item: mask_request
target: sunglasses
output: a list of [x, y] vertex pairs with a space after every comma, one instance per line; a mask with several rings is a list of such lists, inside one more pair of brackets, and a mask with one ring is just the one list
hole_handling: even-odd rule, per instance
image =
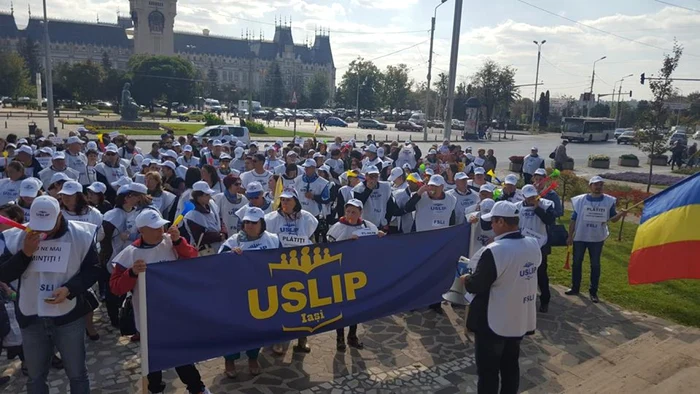
[[257, 224], [260, 222], [247, 221], [243, 221], [243, 225], [252, 225]]

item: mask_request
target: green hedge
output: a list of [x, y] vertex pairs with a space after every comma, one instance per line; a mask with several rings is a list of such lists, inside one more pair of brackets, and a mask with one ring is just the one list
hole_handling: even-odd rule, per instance
[[255, 122], [249, 121], [251, 122], [246, 122], [246, 126], [251, 134], [267, 134], [265, 130], [265, 126], [261, 123]]

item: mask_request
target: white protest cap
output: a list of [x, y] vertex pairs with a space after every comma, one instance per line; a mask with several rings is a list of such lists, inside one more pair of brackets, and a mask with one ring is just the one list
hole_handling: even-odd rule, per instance
[[201, 192], [205, 194], [211, 195], [216, 194], [214, 190], [210, 188], [206, 181], [199, 181], [194, 183], [192, 187], [193, 191], [197, 191]]
[[248, 207], [248, 208], [243, 218], [243, 221], [253, 222], [257, 222], [264, 218], [265, 214], [264, 214], [263, 210], [257, 207]]
[[490, 183], [489, 185], [488, 183], [481, 186], [480, 187], [479, 192], [483, 192], [485, 191], [491, 193], [493, 193], [493, 185], [492, 187]]
[[245, 147], [245, 143], [242, 141], [237, 141], [236, 144], [237, 147]]
[[192, 152], [193, 150], [192, 146], [190, 145], [186, 145], [182, 148], [183, 152]]
[[287, 157], [294, 156], [298, 156], [297, 152], [296, 152], [292, 150], [290, 150], [286, 155]]
[[214, 140], [213, 142], [213, 146], [216, 147], [218, 146], [219, 147], [223, 146], [222, 142], [219, 140]]
[[516, 185], [518, 180], [517, 176], [513, 174], [510, 174], [505, 177], [504, 183], [510, 185]]
[[87, 150], [97, 150], [97, 146], [96, 142], [92, 141], [89, 141], [87, 144]]
[[53, 149], [49, 147], [46, 147], [39, 149], [39, 152], [45, 154], [47, 154], [53, 156]]
[[66, 143], [69, 145], [74, 143], [78, 143], [82, 144], [84, 141], [78, 137], [76, 136], [72, 136], [68, 138]]
[[468, 179], [468, 175], [466, 173], [462, 172], [459, 172], [455, 174], [454, 177], [455, 180], [461, 180]]
[[130, 192], [129, 186], [127, 185], [121, 185], [123, 186], [119, 186], [117, 191], [117, 195], [121, 195], [126, 194]]
[[167, 167], [173, 170], [173, 171], [176, 170], [177, 167], [176, 164], [171, 161], [167, 161], [163, 163], [164, 168], [165, 167]]
[[28, 155], [33, 155], [33, 151], [31, 147], [27, 145], [23, 145], [16, 150], [16, 154], [23, 153], [30, 154]]
[[146, 158], [142, 160], [140, 165], [143, 167], [143, 166], [147, 167], [150, 166], [151, 162], [151, 160], [150, 158]]
[[272, 151], [276, 152], [278, 150], [273, 146], [275, 145], [270, 145], [272, 146], [268, 146], [266, 149], [267, 152]]
[[377, 155], [380, 157], [384, 157], [384, 154], [385, 152], [383, 147], [379, 147], [378, 149], [377, 147]]
[[82, 185], [79, 182], [71, 180], [64, 183], [61, 190], [60, 189], [59, 194], [70, 195], [74, 195], [77, 193], [82, 193], [83, 187], [82, 189]]
[[219, 160], [221, 161], [225, 160], [229, 160], [229, 162], [232, 158], [229, 154], [225, 153], [222, 153], [220, 156]]
[[249, 183], [246, 187], [246, 196], [253, 195], [257, 195], [257, 193], [262, 193], [263, 191], [262, 185], [260, 182], [254, 181]]
[[478, 166], [483, 166], [485, 164], [485, 160], [484, 159], [480, 157], [476, 157], [474, 160], [474, 164]]
[[295, 189], [293, 188], [285, 188], [280, 195], [280, 198], [298, 198], [298, 195]]
[[330, 166], [324, 164], [319, 167], [318, 166], [318, 171], [322, 171], [326, 172], [330, 174], [330, 170], [331, 170]]
[[132, 182], [127, 185], [129, 191], [131, 192], [143, 194], [147, 194], [148, 190], [146, 186], [143, 184], [135, 182]]
[[533, 175], [547, 176], [546, 171], [546, 170], [542, 168], [537, 168], [539, 169], [536, 169]]
[[482, 167], [476, 167], [474, 170], [474, 174], [477, 175], [484, 175], [485, 173], [485, 169]]
[[345, 206], [350, 205], [354, 206], [360, 209], [361, 211], [363, 208], [363, 203], [358, 199], [352, 198], [354, 199], [351, 199], [345, 203]]
[[162, 152], [162, 157], [167, 157], [176, 158], [178, 157], [176, 152], [173, 150], [166, 150], [163, 154]]
[[143, 155], [139, 154], [135, 154], [132, 159], [136, 164], [137, 166], [141, 166], [142, 163], [144, 159]]
[[390, 175], [388, 179], [391, 183], [392, 182], [398, 178], [404, 175], [404, 172], [402, 168], [399, 168], [397, 167], [392, 169]]
[[491, 212], [492, 209], [495, 204], [495, 200], [488, 198], [482, 200], [479, 204], [480, 211], [482, 215]]
[[253, 141], [248, 145], [251, 146], [255, 146], [257, 148], [259, 144], [257, 141]]
[[317, 165], [316, 162], [312, 159], [306, 159], [303, 164], [302, 166], [305, 168], [309, 168], [314, 167], [314, 169]]
[[72, 180], [71, 178], [67, 176], [64, 172], [58, 172], [53, 174], [50, 180], [49, 185], [51, 185], [57, 182], [62, 181], [68, 181]]
[[531, 148], [531, 151], [538, 151], [538, 148], [534, 146]]
[[93, 182], [92, 184], [87, 187], [87, 189], [95, 193], [104, 193], [108, 190], [105, 184], [101, 182]]
[[313, 159], [315, 159], [319, 157], [324, 158], [322, 157], [326, 157], [321, 153], [317, 153], [319, 152], [315, 153], [314, 152]]
[[372, 144], [370, 144], [365, 150], [365, 151], [375, 153], [377, 153], [377, 149], [376, 145]]
[[244, 148], [240, 147], [236, 147], [234, 151], [234, 155], [236, 159], [241, 159], [244, 153]]
[[60, 212], [60, 206], [58, 200], [53, 197], [44, 195], [36, 198], [32, 203], [30, 209], [30, 217], [28, 226], [31, 230], [38, 231], [50, 231], [54, 229]]
[[18, 144], [28, 144], [28, 142], [26, 138], [22, 138], [17, 141]]
[[106, 147], [105, 153], [118, 153], [118, 149], [116, 145], [110, 144]]
[[430, 176], [434, 175], [434, 170], [431, 168], [426, 168], [424, 172], [424, 174], [430, 175]]
[[467, 146], [465, 150], [467, 152], [472, 152], [472, 148], [471, 146]]
[[443, 175], [435, 174], [437, 175], [432, 175], [429, 180], [428, 185], [437, 186], [444, 186], [446, 182], [442, 176]]
[[22, 197], [36, 197], [39, 191], [42, 186], [42, 182], [39, 179], [30, 177], [23, 180], [20, 185], [20, 189], [19, 196]]
[[519, 217], [519, 211], [516, 205], [510, 202], [506, 201], [500, 201], [495, 203], [493, 207], [490, 212], [481, 216], [481, 220], [482, 219], [486, 221], [491, 221], [492, 217]]
[[366, 166], [363, 170], [364, 173], [368, 175], [371, 174], [379, 174], [380, 172], [376, 166], [372, 165], [368, 166]]
[[435, 154], [437, 154], [437, 151], [435, 149], [431, 149], [428, 151], [428, 155]]
[[593, 176], [589, 181], [589, 185], [596, 183], [603, 183], [604, 181], [604, 179], [602, 177], [598, 176]]
[[525, 185], [522, 189], [522, 193], [525, 198], [528, 198], [536, 196], [539, 194], [536, 189], [535, 186], [531, 185]]
[[172, 144], [173, 147], [180, 147], [181, 145], [178, 141], [174, 141]]
[[168, 220], [163, 219], [159, 212], [154, 209], [145, 209], [140, 213], [139, 213], [135, 220], [135, 226], [138, 228], [142, 228], [146, 227], [154, 229], [162, 228], [164, 226], [169, 223]]
[[65, 153], [62, 151], [56, 151], [52, 156], [52, 160], [65, 160]]

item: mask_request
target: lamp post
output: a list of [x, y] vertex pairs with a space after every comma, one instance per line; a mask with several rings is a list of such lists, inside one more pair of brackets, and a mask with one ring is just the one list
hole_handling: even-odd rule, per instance
[[539, 76], [539, 70], [541, 54], [541, 46], [545, 44], [547, 40], [542, 40], [539, 44], [538, 41], [533, 41], [538, 47], [536, 72], [535, 85], [533, 104], [532, 118], [531, 125], [531, 131], [534, 131], [535, 123], [535, 118], [537, 98], [537, 92]]
[[444, 135], [445, 139], [449, 140], [451, 136], [451, 126], [454, 104], [454, 93], [456, 80], [457, 64], [457, 59], [458, 55], [460, 34], [463, 0], [456, 0], [453, 24], [452, 39], [449, 73], [449, 78], [446, 105], [446, 112], [444, 128]]
[[[431, 88], [430, 86], [431, 82], [432, 56], [433, 58], [433, 44], [435, 27], [436, 19], [436, 13], [438, 8], [448, 0], [441, 0], [440, 4], [437, 5], [434, 10], [434, 15], [431, 20], [431, 30], [430, 45], [428, 65], [427, 81], [426, 92], [426, 111], [425, 109], [426, 116], [429, 112], [429, 108]], [[423, 127], [423, 137], [426, 142], [427, 140], [427, 119]]]
[[590, 98], [592, 97], [594, 85], [595, 75], [595, 66], [597, 62], [603, 60], [607, 58], [607, 56], [604, 56], [599, 59], [593, 62], [593, 67], [591, 84], [590, 89], [590, 96], [587, 105], [587, 117], [590, 116]]
[[[43, 0], [43, 11], [44, 33], [44, 43], [45, 65], [46, 97], [47, 95], [47, 113], [49, 125], [49, 133], [55, 132], [54, 111], [53, 91], [52, 80], [52, 68], [50, 50], [50, 41], [47, 14], [46, 0]], [[42, 106], [40, 102], [38, 106]]]
[[[620, 104], [621, 96], [620, 98], [621, 92], [622, 82], [623, 82], [625, 78], [632, 77], [633, 75], [634, 74], [630, 74], [623, 77], [614, 84], [614, 88], [617, 83], [618, 82], [620, 83], [618, 93], [618, 97], [616, 107], [616, 128], [619, 127], [620, 119], [621, 121], [620, 112]], [[613, 90], [613, 101], [614, 99], [614, 89]]]
[[357, 88], [356, 105], [356, 109], [357, 121], [359, 124], [360, 117], [359, 98], [361, 85], [363, 85], [367, 82], [367, 78], [365, 78], [360, 84], [360, 75], [358, 70], [357, 81]]

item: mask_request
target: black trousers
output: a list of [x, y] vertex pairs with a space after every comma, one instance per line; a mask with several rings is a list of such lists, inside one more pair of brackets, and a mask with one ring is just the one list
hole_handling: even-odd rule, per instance
[[519, 361], [520, 345], [521, 339], [514, 339], [501, 337], [490, 334], [485, 334], [475, 333], [475, 354], [478, 378], [478, 394], [514, 394], [518, 393], [519, 383]]
[[[183, 384], [185, 384], [189, 393], [193, 394], [197, 394], [204, 390], [205, 385], [202, 382], [200, 374], [197, 369], [193, 364], [190, 364], [174, 368]], [[162, 393], [165, 389], [165, 385], [162, 381], [162, 371], [157, 371], [147, 374], [148, 382], [148, 388], [151, 393]]]
[[121, 306], [123, 302], [126, 297], [124, 295], [120, 296], [113, 294], [109, 286], [109, 280], [110, 274], [105, 268], [103, 275], [107, 277], [107, 285], [105, 289], [105, 298], [104, 302], [106, 307], [108, 316], [110, 320], [110, 324], [114, 327], [119, 328], [119, 313]]
[[531, 183], [532, 175], [533, 174], [523, 173], [524, 181], [525, 185], [527, 185]]
[[541, 264], [538, 268], [537, 272], [538, 278], [538, 285], [540, 292], [540, 300], [541, 304], [549, 304], [551, 297], [549, 286], [549, 281], [547, 269], [548, 269], [548, 256], [543, 253], [542, 256]]
[[[357, 337], [357, 325], [351, 325], [349, 328], [348, 338]], [[344, 328], [340, 328], [336, 330], [337, 335], [337, 339], [344, 339]]]

